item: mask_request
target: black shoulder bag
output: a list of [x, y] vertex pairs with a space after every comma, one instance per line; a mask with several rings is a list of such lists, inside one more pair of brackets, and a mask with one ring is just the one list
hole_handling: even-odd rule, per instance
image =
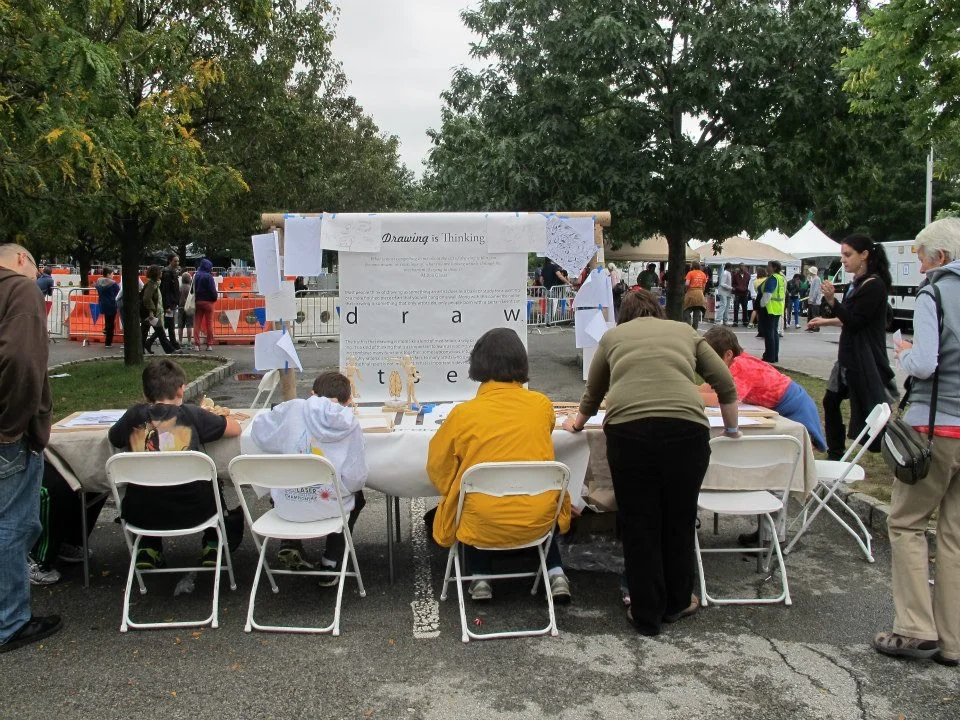
[[[931, 462], [938, 392], [939, 364], [939, 353], [933, 377], [926, 441], [915, 429], [903, 420], [903, 414], [913, 385], [912, 378], [908, 379], [905, 393], [899, 404], [897, 416], [891, 419], [886, 427], [881, 444], [881, 455], [899, 482], [912, 485], [923, 479], [928, 474]], [[940, 292], [936, 284], [931, 284], [936, 310], [938, 325], [938, 334], [942, 335], [943, 322]]]

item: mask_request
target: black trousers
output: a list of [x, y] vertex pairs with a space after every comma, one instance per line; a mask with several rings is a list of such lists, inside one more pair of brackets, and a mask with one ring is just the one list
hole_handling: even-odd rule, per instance
[[[147, 320], [143, 320], [141, 324], [141, 333], [143, 340], [143, 346], [145, 351], [149, 351], [155, 340], [159, 340], [161, 346], [165, 353], [170, 353], [174, 351], [173, 347], [166, 336], [163, 325], [159, 322], [154, 326]], [[153, 334], [149, 335], [152, 329]]]
[[[82, 504], [80, 493], [74, 491], [51, 463], [46, 462], [42, 479], [40, 510], [41, 534], [30, 553], [40, 565], [49, 566], [57, 559], [61, 546], [64, 542], [79, 546], [83, 544], [82, 524], [80, 515]], [[88, 534], [92, 532], [106, 500], [106, 495], [86, 510]]]
[[844, 400], [849, 398], [849, 390], [842, 382], [837, 390], [826, 390], [822, 402], [824, 413], [824, 425], [828, 456], [828, 460], [839, 460], [845, 452], [846, 438], [846, 431], [841, 412], [841, 405]]
[[670, 418], [650, 418], [605, 426], [607, 454], [617, 502], [627, 584], [631, 598], [631, 610], [636, 630], [645, 635], [658, 635], [664, 616], [679, 613], [690, 605], [695, 582], [695, 524], [697, 516], [697, 499], [710, 458], [709, 431], [706, 426], [695, 422]]
[[112, 346], [115, 330], [116, 313], [101, 313], [104, 319], [105, 346]]
[[167, 316], [165, 315], [163, 320], [169, 342], [174, 349], [179, 349], [180, 346], [176, 339], [177, 337], [177, 309], [175, 308], [172, 316]]
[[750, 314], [748, 310], [749, 295], [733, 295], [733, 321], [735, 325], [740, 322], [739, 317], [742, 308], [742, 322], [743, 326], [748, 326]]
[[[343, 533], [335, 533], [327, 536], [323, 554], [323, 557], [338, 563], [341, 561], [345, 547], [345, 539]], [[355, 524], [360, 513], [366, 504], [364, 495], [362, 489], [354, 494], [354, 506], [349, 514], [347, 522], [349, 530], [352, 532]]]
[[769, 363], [777, 363], [779, 356], [779, 331], [778, 327], [781, 315], [772, 315], [764, 311], [757, 314], [758, 318], [759, 330], [764, 339], [765, 348], [762, 359]]

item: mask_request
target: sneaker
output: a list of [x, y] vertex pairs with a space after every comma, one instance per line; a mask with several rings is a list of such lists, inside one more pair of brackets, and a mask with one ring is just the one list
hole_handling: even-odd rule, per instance
[[138, 552], [136, 560], [136, 569], [141, 570], [149, 570], [158, 569], [164, 567], [165, 563], [162, 552], [149, 548], [141, 548]]
[[59, 615], [50, 615], [48, 616], [34, 616], [16, 631], [7, 641], [0, 645], [0, 653], [9, 652], [52, 635], [62, 628], [62, 621]]
[[284, 569], [296, 571], [310, 570], [316, 567], [302, 557], [300, 549], [295, 547], [286, 547], [279, 550], [277, 556], [278, 562], [282, 565]]
[[214, 567], [217, 565], [218, 551], [218, 543], [214, 541], [215, 542], [207, 542], [202, 549], [201, 554], [201, 563], [203, 567]]
[[478, 602], [483, 602], [492, 600], [492, 587], [488, 581], [482, 580], [473, 580], [468, 587], [468, 591], [473, 601]]
[[36, 562], [30, 559], [29, 566], [29, 577], [31, 585], [41, 586], [54, 584], [60, 581], [61, 577], [61, 573], [55, 568], [47, 567]]
[[[62, 543], [58, 555], [59, 561], [71, 564], [83, 563], [83, 550], [82, 546], [66, 543]], [[93, 556], [93, 550], [88, 548], [87, 557], [90, 560]]]
[[889, 656], [924, 658], [930, 658], [939, 654], [938, 642], [934, 640], [925, 640], [905, 636], [889, 631], [884, 631], [876, 634], [872, 644], [876, 651]]
[[550, 576], [549, 581], [551, 594], [555, 604], [565, 604], [570, 602], [571, 598], [571, 594], [569, 581], [565, 574], [561, 573], [556, 575]]
[[319, 587], [331, 587], [335, 586], [339, 583], [340, 577], [339, 575], [341, 568], [340, 564], [334, 561], [330, 561], [326, 558], [322, 558], [320, 569], [326, 571], [337, 573], [336, 575], [330, 575], [320, 576], [318, 583]]

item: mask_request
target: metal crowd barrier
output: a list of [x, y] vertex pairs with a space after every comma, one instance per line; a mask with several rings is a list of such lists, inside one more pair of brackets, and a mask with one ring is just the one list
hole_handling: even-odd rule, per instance
[[296, 340], [315, 341], [322, 339], [339, 338], [340, 324], [339, 292], [335, 288], [325, 290], [308, 290], [296, 292], [297, 306], [297, 314], [293, 326], [293, 335]]
[[548, 299], [548, 312], [547, 325], [554, 325], [565, 324], [574, 322], [574, 300], [576, 292], [570, 285], [559, 285], [550, 288]]
[[67, 322], [69, 311], [62, 288], [54, 287], [50, 296], [45, 296], [44, 301], [46, 312], [48, 337], [55, 339], [59, 339], [66, 338]]
[[547, 322], [547, 297], [546, 288], [539, 286], [527, 286], [527, 324], [528, 328], [537, 328], [546, 326]]

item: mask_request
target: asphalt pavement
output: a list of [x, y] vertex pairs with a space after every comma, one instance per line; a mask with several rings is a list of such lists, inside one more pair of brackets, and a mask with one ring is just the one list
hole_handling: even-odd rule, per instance
[[[128, 553], [108, 507], [90, 541], [95, 553], [91, 588], [83, 588], [78, 568], [67, 568], [64, 582], [33, 591], [34, 613], [60, 612], [66, 627], [45, 643], [0, 656], [0, 717], [7, 718], [406, 718], [714, 718], [957, 718], [960, 714], [960, 672], [925, 661], [899, 661], [876, 654], [868, 645], [873, 634], [892, 623], [888, 541], [875, 536], [876, 563], [870, 565], [832, 519], [821, 517], [786, 561], [793, 606], [711, 606], [647, 639], [633, 632], [620, 608], [616, 570], [622, 560], [613, 538], [581, 536], [563, 547], [574, 594], [572, 604], [557, 609], [560, 637], [461, 643], [456, 594], [439, 602], [446, 551], [427, 542], [422, 524], [423, 501], [402, 501], [402, 532], [395, 584], [387, 582], [384, 496], [371, 492], [354, 534], [368, 596], [361, 598], [351, 583], [345, 593], [340, 638], [242, 632], [256, 556], [248, 536], [235, 556], [238, 590], [223, 586], [219, 629], [118, 632]], [[558, 400], [577, 400], [583, 387], [571, 329], [530, 333], [531, 386]], [[281, 578], [278, 596], [262, 584], [257, 612], [263, 619], [307, 623], [329, 619], [335, 592], [306, 578]], [[494, 603], [484, 606], [467, 601], [467, 619], [485, 631], [545, 623], [546, 607], [542, 594], [532, 598], [522, 581], [496, 583]], [[197, 580], [195, 592], [174, 597], [177, 576], [151, 578], [147, 596], [134, 593], [134, 615], [155, 620], [204, 614], [211, 586], [209, 578]], [[781, 578], [757, 572], [754, 559], [735, 554], [706, 560], [707, 583], [714, 592], [776, 594]], [[836, 354], [836, 331], [811, 335], [789, 330], [781, 348], [781, 365], [825, 377]], [[337, 365], [337, 343], [300, 346], [307, 373], [299, 386], [304, 394], [315, 371]], [[230, 379], [210, 391], [218, 402], [239, 407], [252, 398], [257, 383]], [[734, 542], [750, 521], [723, 518], [718, 537], [712, 534], [712, 518], [703, 517], [703, 545]], [[56, 343], [50, 362], [104, 353], [103, 347]], [[191, 538], [168, 547], [169, 561], [193, 561], [198, 544]], [[252, 347], [233, 347], [218, 352], [238, 361], [239, 372], [250, 368]], [[739, 333], [748, 352], [760, 348], [752, 330]]]

